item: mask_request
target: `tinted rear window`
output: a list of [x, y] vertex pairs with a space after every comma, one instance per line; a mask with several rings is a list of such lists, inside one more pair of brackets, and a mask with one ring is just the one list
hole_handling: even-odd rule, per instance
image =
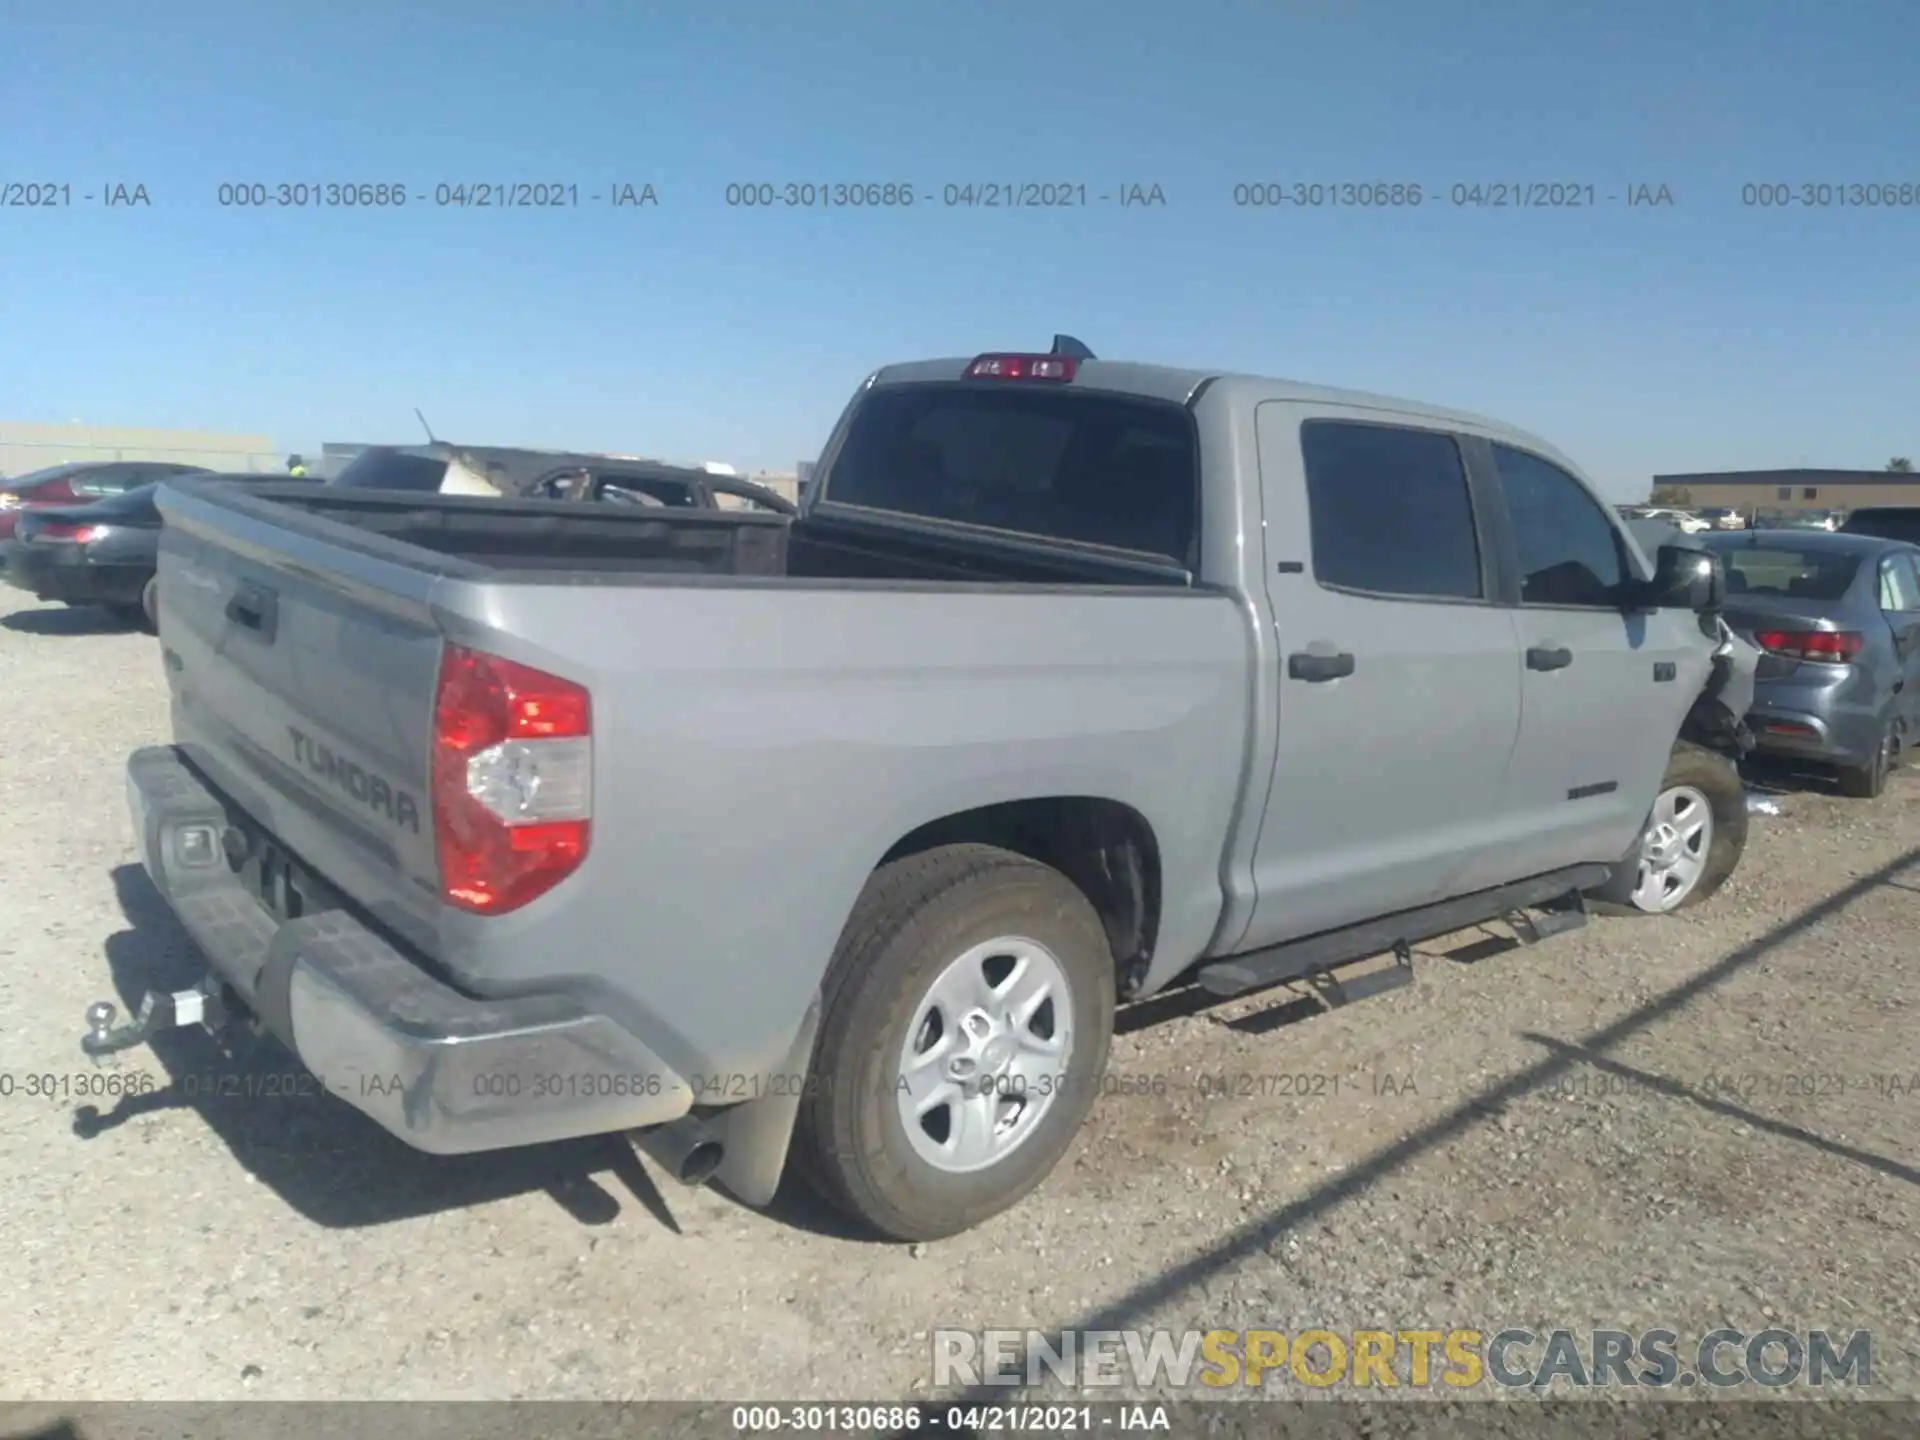
[[1859, 572], [1861, 556], [1826, 549], [1800, 549], [1785, 544], [1748, 547], [1714, 547], [1726, 564], [1729, 595], [1749, 594], [1832, 602], [1843, 597]]
[[422, 492], [438, 491], [448, 468], [445, 460], [400, 453], [363, 452], [328, 483], [334, 486]]
[[1846, 532], [1910, 541], [1920, 541], [1920, 508], [1911, 510], [1895, 509], [1865, 509], [1853, 511], [1841, 528]]
[[1190, 565], [1196, 532], [1197, 449], [1191, 417], [1182, 407], [1085, 392], [956, 386], [915, 386], [873, 391], [857, 410], [844, 444], [824, 482], [823, 499], [925, 518], [952, 521], [1158, 555]]

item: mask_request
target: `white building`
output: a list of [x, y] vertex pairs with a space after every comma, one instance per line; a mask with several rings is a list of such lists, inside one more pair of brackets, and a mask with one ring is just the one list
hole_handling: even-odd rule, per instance
[[258, 434], [235, 434], [150, 428], [0, 421], [0, 475], [17, 476], [54, 465], [83, 461], [170, 461], [226, 471], [283, 472], [286, 461], [269, 436]]

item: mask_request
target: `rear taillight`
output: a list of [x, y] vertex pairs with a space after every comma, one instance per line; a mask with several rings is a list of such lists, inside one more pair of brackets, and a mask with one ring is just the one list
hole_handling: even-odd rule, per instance
[[85, 544], [105, 534], [106, 527], [99, 525], [79, 525], [57, 521], [41, 521], [33, 527], [29, 537], [33, 540]]
[[965, 379], [990, 379], [1071, 382], [1075, 377], [1077, 361], [1067, 356], [1032, 354], [985, 354], [971, 361], [964, 374]]
[[591, 713], [588, 691], [578, 684], [514, 662], [448, 643], [444, 650], [435, 702], [432, 801], [443, 898], [449, 904], [477, 914], [496, 915], [517, 909], [553, 888], [581, 865], [589, 847], [592, 802]]
[[1754, 641], [1764, 651], [1787, 658], [1823, 663], [1840, 664], [1849, 662], [1861, 652], [1864, 644], [1864, 636], [1857, 632], [1809, 632], [1765, 630], [1755, 632]]

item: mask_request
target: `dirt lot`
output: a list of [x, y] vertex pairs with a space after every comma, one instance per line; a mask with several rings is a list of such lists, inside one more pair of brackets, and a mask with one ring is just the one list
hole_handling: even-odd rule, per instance
[[977, 1233], [911, 1250], [851, 1240], [804, 1197], [755, 1214], [716, 1192], [657, 1186], [623, 1143], [602, 1141], [449, 1161], [415, 1155], [332, 1097], [220, 1094], [223, 1074], [258, 1089], [293, 1063], [271, 1051], [233, 1065], [196, 1031], [122, 1066], [152, 1072], [161, 1089], [128, 1102], [71, 1093], [92, 1076], [76, 1045], [88, 1002], [197, 978], [184, 940], [135, 863], [120, 768], [126, 751], [167, 734], [157, 643], [86, 612], [39, 608], [0, 595], [0, 1157], [6, 1347], [0, 1390], [6, 1399], [904, 1397], [926, 1393], [931, 1327], [1528, 1328], [1871, 1329], [1876, 1390], [1920, 1396], [1920, 1057], [1914, 920], [1920, 915], [1920, 775], [1901, 774], [1877, 803], [1795, 789], [1781, 818], [1757, 819], [1746, 863], [1726, 892], [1682, 919], [1607, 919], [1525, 950], [1479, 932], [1427, 947], [1416, 986], [1343, 1011], [1287, 1000], [1124, 1019], [1107, 1097], [1069, 1161], [1030, 1203]]

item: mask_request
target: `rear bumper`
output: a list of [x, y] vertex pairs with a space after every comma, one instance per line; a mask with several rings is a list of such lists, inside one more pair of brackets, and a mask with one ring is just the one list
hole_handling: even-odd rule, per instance
[[3, 555], [6, 581], [40, 599], [80, 604], [138, 604], [147, 580], [153, 573], [152, 567], [94, 563], [80, 545], [29, 545], [16, 540], [6, 541]]
[[[453, 989], [344, 907], [319, 908], [284, 921], [255, 894], [229, 857], [264, 838], [167, 745], [136, 750], [127, 763], [127, 792], [144, 866], [214, 970], [328, 1088], [414, 1148], [436, 1154], [468, 1153], [650, 1126], [677, 1119], [692, 1107], [690, 1086], [625, 1028], [556, 994], [482, 1000]], [[192, 849], [196, 830], [217, 843]]]
[[[1760, 754], [1813, 760], [1825, 764], [1868, 765], [1879, 742], [1879, 713], [1871, 707], [1841, 703], [1832, 692], [1809, 691], [1802, 687], [1770, 686], [1765, 681], [1756, 687], [1755, 702], [1746, 719]], [[1825, 703], [1807, 704], [1808, 699], [1822, 699]]]

